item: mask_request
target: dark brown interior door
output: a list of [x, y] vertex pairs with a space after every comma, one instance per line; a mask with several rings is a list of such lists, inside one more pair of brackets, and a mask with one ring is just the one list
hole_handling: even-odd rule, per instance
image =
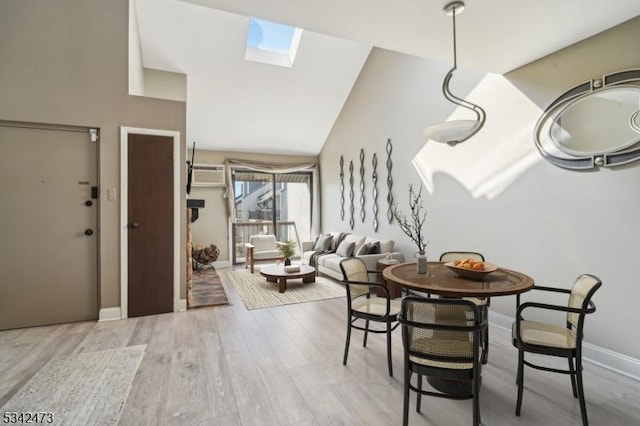
[[141, 316], [169, 312], [173, 311], [173, 169], [173, 138], [164, 136], [128, 134], [128, 317]]

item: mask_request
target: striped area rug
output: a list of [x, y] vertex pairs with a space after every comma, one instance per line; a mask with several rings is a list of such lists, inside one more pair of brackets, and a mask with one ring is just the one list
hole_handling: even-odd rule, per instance
[[342, 297], [346, 297], [346, 291], [343, 285], [336, 281], [320, 276], [316, 278], [316, 283], [303, 283], [302, 279], [287, 280], [287, 290], [283, 293], [279, 293], [277, 284], [268, 282], [257, 270], [253, 275], [247, 271], [225, 271], [224, 276], [235, 287], [248, 310], [262, 308]]

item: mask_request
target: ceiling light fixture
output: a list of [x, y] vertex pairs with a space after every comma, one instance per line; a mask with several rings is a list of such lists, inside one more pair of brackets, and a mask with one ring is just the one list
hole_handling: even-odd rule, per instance
[[447, 74], [443, 82], [442, 91], [445, 98], [452, 103], [472, 111], [476, 115], [476, 120], [455, 120], [447, 121], [433, 125], [424, 130], [424, 134], [427, 138], [453, 146], [465, 141], [477, 133], [484, 125], [486, 118], [485, 111], [479, 106], [456, 96], [451, 93], [449, 87], [449, 83], [452, 77], [453, 73], [457, 68], [456, 47], [456, 14], [460, 14], [464, 11], [465, 5], [463, 1], [453, 1], [443, 8], [444, 15], [452, 16], [453, 22], [453, 53], [454, 63], [453, 67]]

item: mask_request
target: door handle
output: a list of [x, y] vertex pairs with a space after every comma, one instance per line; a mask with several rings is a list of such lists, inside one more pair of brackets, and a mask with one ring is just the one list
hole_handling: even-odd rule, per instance
[[130, 224], [130, 228], [135, 229], [137, 229], [139, 226], [138, 222], [134, 221]]
[[84, 233], [86, 236], [90, 236], [94, 233], [92, 229], [85, 229]]

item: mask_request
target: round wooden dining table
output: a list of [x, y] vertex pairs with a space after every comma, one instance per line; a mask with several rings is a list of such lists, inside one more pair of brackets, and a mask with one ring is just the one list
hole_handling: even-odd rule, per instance
[[[416, 262], [410, 262], [390, 266], [383, 270], [383, 276], [388, 287], [397, 286], [450, 298], [474, 297], [479, 298], [487, 298], [508, 295], [516, 295], [531, 290], [534, 286], [534, 280], [526, 274], [516, 271], [499, 267], [494, 271], [476, 279], [468, 278], [459, 276], [442, 262], [428, 262], [426, 274], [418, 274]], [[471, 382], [467, 380], [456, 380], [427, 377], [427, 381], [435, 388], [451, 395], [463, 396], [471, 394]]]
[[531, 290], [534, 285], [534, 280], [524, 273], [500, 267], [480, 279], [473, 279], [458, 276], [442, 262], [428, 262], [426, 274], [419, 274], [415, 262], [392, 265], [383, 270], [383, 276], [389, 286], [394, 285], [414, 290], [452, 298], [471, 297], [485, 298], [498, 296], [519, 294]]

